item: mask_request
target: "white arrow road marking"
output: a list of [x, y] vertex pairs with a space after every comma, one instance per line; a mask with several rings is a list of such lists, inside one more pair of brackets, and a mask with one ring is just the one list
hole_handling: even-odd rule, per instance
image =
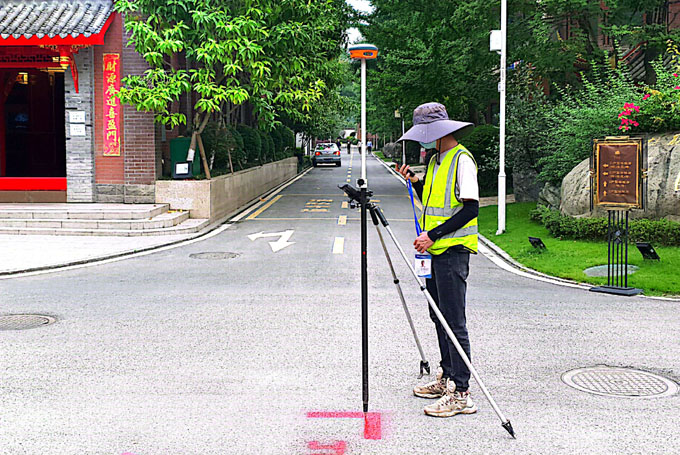
[[273, 237], [279, 237], [279, 239], [275, 241], [269, 243], [270, 246], [275, 253], [295, 243], [296, 242], [290, 242], [288, 241], [294, 233], [294, 230], [287, 230], [287, 231], [275, 233], [268, 233], [260, 232], [248, 235], [247, 237], [252, 241], [254, 241], [260, 238]]

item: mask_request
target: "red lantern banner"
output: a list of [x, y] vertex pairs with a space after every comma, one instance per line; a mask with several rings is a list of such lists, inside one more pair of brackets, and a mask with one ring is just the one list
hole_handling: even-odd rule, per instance
[[118, 92], [120, 88], [120, 54], [103, 54], [103, 100], [104, 128], [104, 145], [103, 156], [120, 156], [120, 100], [115, 96]]

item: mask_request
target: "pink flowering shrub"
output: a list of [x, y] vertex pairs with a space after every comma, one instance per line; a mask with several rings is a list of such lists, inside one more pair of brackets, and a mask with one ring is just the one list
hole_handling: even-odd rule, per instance
[[[670, 43], [666, 54], [671, 56], [671, 65], [676, 70], [670, 71], [664, 66], [662, 57], [651, 63], [653, 69], [657, 77], [656, 83], [652, 86], [645, 87], [644, 92], [640, 99], [640, 111], [631, 112], [620, 116], [621, 122], [619, 129], [627, 132], [631, 126], [639, 126], [642, 131], [651, 132], [675, 131], [680, 130], [680, 52], [675, 44]], [[622, 113], [631, 110], [624, 107]], [[638, 121], [637, 125], [629, 121]], [[623, 119], [628, 121], [624, 124]]]
[[634, 119], [635, 113], [640, 113], [640, 107], [635, 105], [634, 103], [625, 103], [622, 112], [618, 116], [621, 123], [618, 130], [628, 131], [633, 127], [639, 126], [639, 123]]

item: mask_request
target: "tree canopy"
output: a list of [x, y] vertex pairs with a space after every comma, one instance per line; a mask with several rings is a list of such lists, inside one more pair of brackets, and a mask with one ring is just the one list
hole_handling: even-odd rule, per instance
[[[155, 112], [157, 121], [174, 127], [187, 121], [183, 113], [173, 112], [172, 106], [183, 94], [196, 93], [194, 108], [199, 117], [197, 124], [205, 125], [209, 114], [228, 111], [246, 102], [251, 105], [258, 120], [266, 127], [271, 127], [282, 114], [299, 121], [308, 118], [314, 104], [336, 88], [335, 67], [344, 42], [350, 10], [344, 0], [309, 1], [295, 0], [239, 0], [226, 2], [222, 0], [116, 0], [116, 10], [125, 14], [125, 27], [131, 34], [131, 42], [151, 67], [143, 75], [125, 77], [119, 97], [141, 110]], [[186, 59], [187, 65], [178, 65], [179, 57]]]
[[[360, 29], [366, 40], [380, 47], [380, 57], [369, 73], [369, 97], [375, 110], [369, 117], [371, 131], [387, 135], [400, 129], [400, 121], [394, 118], [394, 110], [403, 107], [408, 124], [413, 107], [428, 101], [437, 101], [446, 105], [450, 116], [479, 123], [493, 121], [488, 112], [483, 112], [497, 96], [499, 56], [489, 51], [489, 31], [500, 28], [500, 2], [496, 0], [414, 0], [407, 2], [392, 0], [372, 0], [374, 10], [364, 16]], [[666, 40], [678, 38], [678, 30], [667, 30], [665, 13], [667, 4], [662, 0], [608, 0], [604, 2], [580, 0], [508, 0], [508, 64], [515, 62], [530, 66], [535, 77], [561, 86], [580, 83], [579, 72], [588, 72], [592, 61], [605, 61], [607, 54], [604, 49], [604, 35], [614, 56], [640, 43], [644, 50], [647, 63], [666, 47]]]

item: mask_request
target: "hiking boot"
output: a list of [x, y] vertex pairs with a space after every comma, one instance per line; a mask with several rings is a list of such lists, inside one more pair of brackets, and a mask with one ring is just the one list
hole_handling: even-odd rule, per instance
[[446, 389], [446, 379], [442, 379], [443, 371], [439, 366], [436, 376], [436, 380], [426, 384], [414, 387], [413, 391], [414, 395], [419, 397], [426, 398], [438, 398], [443, 396]]
[[436, 402], [425, 407], [424, 411], [426, 415], [438, 417], [449, 417], [458, 414], [472, 414], [478, 411], [472, 399], [469, 391], [463, 392], [459, 392], [455, 390], [455, 383], [449, 379], [443, 396]]

